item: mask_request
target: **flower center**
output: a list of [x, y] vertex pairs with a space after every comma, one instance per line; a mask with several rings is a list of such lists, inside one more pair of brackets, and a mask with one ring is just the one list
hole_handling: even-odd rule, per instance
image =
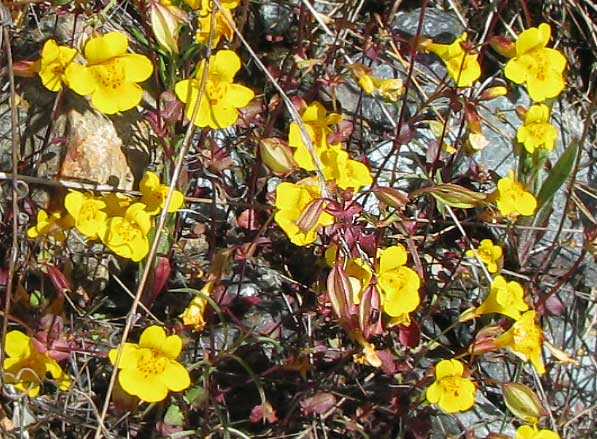
[[439, 383], [444, 393], [452, 397], [457, 398], [460, 396], [461, 386], [461, 377], [455, 376], [449, 376], [441, 379]]
[[206, 86], [206, 92], [208, 96], [210, 104], [214, 106], [218, 105], [225, 96], [227, 88], [225, 83], [217, 76], [208, 78]]
[[168, 358], [164, 357], [161, 353], [153, 349], [145, 348], [140, 349], [137, 365], [139, 371], [146, 379], [163, 374], [168, 364]]
[[100, 65], [93, 66], [92, 71], [94, 77], [96, 81], [102, 88], [106, 88], [114, 90], [121, 88], [125, 81], [126, 77], [124, 68], [117, 58], [116, 59], [112, 59]]
[[527, 327], [516, 327], [513, 332], [514, 343], [516, 350], [520, 351], [527, 354], [533, 352], [537, 350], [541, 342], [542, 335], [539, 329], [534, 325]]
[[79, 220], [82, 222], [93, 221], [97, 215], [98, 211], [98, 210], [94, 203], [91, 203], [87, 202], [89, 203], [84, 203], [81, 207], [79, 213]]
[[533, 138], [537, 139], [542, 139], [545, 137], [546, 129], [546, 124], [542, 123], [533, 123], [527, 126], [527, 128]]
[[116, 226], [114, 231], [118, 236], [121, 239], [126, 242], [134, 242], [139, 237], [140, 233], [139, 229], [136, 226], [127, 220], [125, 218], [121, 223]]

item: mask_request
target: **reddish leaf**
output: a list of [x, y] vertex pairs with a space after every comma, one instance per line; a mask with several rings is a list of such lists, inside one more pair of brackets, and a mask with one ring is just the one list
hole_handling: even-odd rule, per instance
[[391, 374], [398, 372], [400, 369], [395, 356], [388, 348], [384, 350], [376, 351], [376, 354], [382, 363], [381, 370], [386, 373]]
[[421, 334], [419, 324], [413, 320], [409, 326], [399, 325], [399, 339], [401, 343], [405, 346], [412, 348], [416, 347], [420, 342], [420, 336]]
[[322, 414], [326, 412], [333, 407], [336, 403], [336, 398], [333, 394], [326, 392], [320, 392], [311, 397], [307, 398], [300, 402], [301, 407], [306, 415], [313, 414]]
[[45, 268], [50, 279], [57, 293], [61, 296], [66, 291], [71, 291], [70, 281], [66, 277], [58, 268], [50, 264], [46, 264]]

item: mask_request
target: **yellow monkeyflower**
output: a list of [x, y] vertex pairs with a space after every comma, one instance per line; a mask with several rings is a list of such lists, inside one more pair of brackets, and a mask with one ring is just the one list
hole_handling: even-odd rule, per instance
[[[201, 11], [210, 10], [213, 6], [213, 0], [183, 0], [186, 4], [190, 6], [194, 10], [203, 10]], [[223, 8], [232, 9], [236, 8], [239, 4], [241, 0], [220, 0], [219, 3]]]
[[425, 49], [439, 56], [445, 64], [449, 75], [455, 82], [458, 87], [468, 87], [480, 77], [481, 69], [478, 60], [478, 55], [469, 53], [464, 47], [467, 37], [467, 33], [464, 33], [452, 43], [447, 45], [434, 43], [429, 44]]
[[[342, 115], [335, 113], [328, 113], [323, 105], [316, 101], [306, 107], [302, 113], [301, 117], [316, 153], [320, 157], [329, 147], [327, 139], [328, 135], [333, 132], [330, 126], [339, 123], [342, 119]], [[300, 129], [296, 122], [291, 122], [289, 130], [289, 146], [297, 149], [294, 152], [294, 158], [298, 166], [307, 171], [313, 171], [316, 169], [309, 151], [302, 138]]]
[[33, 397], [39, 395], [40, 385], [48, 373], [57, 383], [60, 390], [66, 390], [70, 384], [70, 379], [55, 360], [37, 350], [31, 338], [20, 331], [15, 330], [7, 333], [4, 349], [6, 357], [3, 363], [3, 368], [7, 383], [11, 384], [20, 391], [27, 392], [28, 396]]
[[[483, 239], [480, 243], [479, 247], [476, 250], [477, 256], [478, 254], [480, 260], [487, 266], [487, 270], [491, 273], [496, 273], [500, 267], [503, 254], [502, 249], [499, 245], [494, 245], [491, 239]], [[472, 250], [467, 250], [465, 254], [469, 258], [475, 257], [475, 252]]]
[[[119, 383], [125, 392], [147, 402], [158, 402], [165, 399], [169, 391], [179, 392], [189, 387], [190, 383], [190, 375], [184, 366], [176, 360], [182, 350], [182, 338], [177, 335], [166, 336], [165, 330], [161, 327], [153, 325], [145, 329], [141, 335], [139, 343], [125, 343], [118, 366], [120, 370], [118, 376]], [[109, 353], [110, 362], [115, 365], [119, 349], [112, 349]]]
[[517, 138], [518, 142], [523, 143], [527, 151], [532, 154], [538, 148], [548, 151], [552, 151], [555, 145], [557, 134], [557, 129], [553, 125], [549, 123], [550, 113], [549, 107], [543, 104], [537, 104], [530, 107], [525, 116], [524, 124], [520, 126], [517, 132]]
[[[251, 89], [233, 82], [234, 77], [241, 67], [240, 59], [236, 53], [230, 50], [221, 50], [209, 58], [209, 66], [205, 86], [194, 123], [197, 127], [224, 128], [234, 125], [238, 118], [238, 109], [246, 106], [254, 98], [254, 93]], [[201, 62], [197, 71], [195, 78], [180, 81], [175, 86], [175, 92], [179, 99], [186, 104], [185, 115], [191, 120], [200, 93], [201, 83], [205, 62]]]
[[343, 189], [347, 189], [351, 188], [357, 191], [363, 186], [367, 186], [372, 184], [373, 180], [369, 171], [366, 165], [358, 161], [350, 159], [348, 152], [342, 150], [340, 144], [336, 144], [330, 146], [322, 151], [320, 157], [323, 167], [322, 171], [326, 180], [335, 180], [337, 186]]
[[67, 72], [68, 84], [75, 92], [83, 96], [92, 95], [91, 103], [100, 111], [106, 114], [114, 114], [120, 111], [126, 111], [138, 105], [142, 99], [143, 90], [138, 83], [147, 80], [153, 71], [153, 66], [150, 60], [142, 54], [127, 53], [128, 43], [127, 38], [124, 34], [117, 32], [111, 32], [104, 35], [92, 38], [86, 43], [84, 51], [88, 64], [84, 66], [72, 63]]
[[132, 198], [126, 195], [119, 193], [110, 192], [102, 196], [101, 199], [106, 204], [104, 210], [109, 217], [120, 216], [124, 216], [127, 209], [133, 202]]
[[350, 70], [355, 77], [360, 88], [367, 94], [372, 94], [377, 90], [381, 96], [393, 102], [397, 101], [403, 90], [403, 82], [400, 78], [381, 79], [371, 74], [371, 69], [362, 64], [357, 63], [349, 66]]
[[74, 226], [74, 219], [68, 214], [64, 216], [58, 211], [53, 212], [49, 215], [45, 210], [40, 209], [37, 214], [37, 222], [35, 226], [30, 227], [27, 231], [27, 236], [32, 239], [38, 238], [40, 236], [47, 236], [58, 242], [63, 242], [66, 238], [64, 230]]
[[66, 195], [64, 203], [67, 211], [74, 219], [74, 226], [84, 235], [91, 239], [96, 239], [104, 226], [107, 216], [106, 212], [102, 209], [106, 208], [106, 203], [92, 194], [79, 192], [73, 190]]
[[558, 96], [565, 86], [563, 75], [567, 62], [566, 58], [560, 51], [546, 47], [551, 35], [551, 29], [548, 23], [543, 23], [536, 27], [528, 28], [520, 34], [515, 44], [516, 52], [515, 56], [509, 60], [505, 67], [504, 73], [507, 78], [518, 84], [526, 83], [529, 95], [534, 101], [539, 102]]
[[[150, 171], [146, 171], [144, 176], [140, 183], [140, 190], [142, 194], [141, 203], [145, 204], [145, 209], [148, 214], [153, 215], [157, 214], [164, 206], [169, 190], [169, 186], [160, 183], [159, 177], [154, 173]], [[180, 191], [176, 190], [173, 192], [167, 211], [171, 213], [175, 212], [183, 206], [184, 202], [184, 196]]]
[[524, 361], [530, 361], [540, 375], [545, 373], [542, 356], [543, 333], [541, 327], [535, 323], [535, 317], [536, 313], [533, 309], [524, 313], [512, 326], [508, 331], [496, 338], [495, 343], [497, 346], [506, 348]]
[[283, 182], [276, 187], [276, 198], [275, 205], [278, 210], [275, 215], [274, 219], [278, 225], [282, 228], [293, 244], [300, 246], [305, 246], [315, 241], [319, 227], [333, 224], [334, 220], [333, 216], [323, 210], [325, 204], [321, 199], [321, 195], [319, 187], [315, 179], [311, 178], [307, 178], [296, 183]]
[[536, 425], [521, 425], [516, 431], [514, 439], [560, 439], [560, 435], [548, 429], [543, 429], [539, 430]]
[[103, 243], [115, 253], [124, 258], [131, 259], [134, 263], [143, 259], [149, 251], [149, 243], [147, 235], [151, 228], [151, 220], [149, 215], [145, 210], [145, 205], [141, 203], [135, 203], [128, 207], [123, 217], [118, 216], [109, 218], [105, 223], [100, 233], [100, 237]]
[[180, 317], [181, 317], [185, 326], [192, 326], [194, 331], [202, 331], [205, 327], [206, 323], [204, 317], [205, 310], [208, 303], [206, 298], [202, 295], [195, 295], [189, 303], [183, 312]]
[[515, 219], [519, 215], [530, 216], [535, 213], [537, 206], [537, 201], [531, 193], [526, 191], [521, 183], [514, 180], [514, 175], [511, 170], [508, 177], [501, 178], [498, 182], [497, 187], [497, 196], [496, 203], [498, 208], [502, 215]]
[[448, 413], [454, 413], [468, 410], [475, 404], [475, 398], [476, 386], [470, 379], [463, 377], [464, 369], [463, 363], [454, 359], [440, 361], [435, 367], [435, 381], [427, 388], [426, 395], [426, 399], [431, 403], [436, 404], [444, 411]]
[[382, 307], [384, 312], [393, 318], [398, 318], [397, 322], [408, 324], [410, 321], [408, 315], [416, 309], [420, 302], [419, 292], [420, 284], [420, 279], [417, 273], [413, 270], [405, 266], [407, 259], [407, 253], [403, 245], [396, 245], [379, 251], [379, 268], [377, 272], [378, 285], [382, 294]]
[[77, 50], [71, 47], [58, 45], [54, 39], [47, 40], [42, 48], [41, 57], [39, 64], [39, 74], [42, 84], [51, 91], [56, 92], [60, 90], [63, 84], [68, 85], [66, 73], [67, 69], [72, 65], [77, 54]]
[[485, 300], [475, 311], [476, 315], [495, 313], [503, 314], [515, 320], [520, 319], [521, 313], [528, 310], [528, 306], [524, 299], [524, 291], [521, 285], [515, 281], [511, 281], [507, 282], [501, 275], [497, 275], [494, 279], [490, 287], [490, 291], [488, 296]]
[[197, 19], [198, 25], [198, 29], [195, 36], [195, 41], [200, 44], [208, 44], [211, 32], [212, 34], [211, 47], [215, 48], [223, 36], [228, 41], [232, 40], [234, 36], [234, 30], [229, 23], [234, 21], [232, 14], [229, 9], [225, 8], [212, 12], [214, 15], [213, 20], [214, 26], [212, 32], [212, 13], [208, 11], [200, 13]]

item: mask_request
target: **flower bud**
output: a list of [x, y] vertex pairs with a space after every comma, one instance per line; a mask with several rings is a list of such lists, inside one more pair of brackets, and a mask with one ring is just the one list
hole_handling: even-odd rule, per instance
[[352, 288], [348, 277], [344, 269], [340, 265], [335, 264], [329, 274], [327, 281], [327, 290], [329, 298], [335, 313], [341, 321], [348, 322], [350, 321], [352, 302]]
[[324, 199], [314, 199], [304, 208], [296, 222], [296, 224], [300, 230], [304, 233], [306, 233], [316, 227], [326, 202]]
[[494, 86], [496, 87], [491, 87], [486, 89], [481, 93], [480, 100], [490, 100], [500, 96], [504, 96], [508, 93], [508, 89], [506, 87], [502, 86]]
[[151, 26], [157, 41], [161, 47], [172, 53], [179, 53], [178, 42], [178, 35], [182, 24], [188, 21], [186, 14], [183, 10], [170, 4], [170, 2], [163, 3], [158, 0], [151, 0], [149, 3], [151, 8], [150, 11]]
[[490, 46], [497, 52], [501, 55], [510, 58], [514, 57], [516, 54], [516, 50], [515, 43], [510, 39], [506, 37], [502, 36], [493, 36], [489, 41]]
[[417, 196], [427, 192], [442, 203], [449, 206], [457, 208], [472, 208], [484, 204], [486, 201], [486, 195], [452, 183], [447, 183], [425, 188], [423, 188], [413, 192], [413, 196]]
[[385, 204], [398, 210], [402, 210], [408, 204], [409, 200], [408, 194], [400, 190], [394, 188], [386, 187], [377, 187], [371, 190], [380, 202]]
[[518, 418], [525, 422], [536, 424], [541, 416], [545, 415], [545, 411], [539, 399], [533, 390], [529, 387], [523, 384], [517, 383], [506, 383], [502, 385], [502, 390], [505, 403], [509, 410]]
[[286, 174], [294, 170], [296, 166], [291, 150], [284, 142], [277, 138], [265, 138], [260, 140], [259, 144], [259, 148], [262, 160], [265, 165], [275, 173], [280, 174]]

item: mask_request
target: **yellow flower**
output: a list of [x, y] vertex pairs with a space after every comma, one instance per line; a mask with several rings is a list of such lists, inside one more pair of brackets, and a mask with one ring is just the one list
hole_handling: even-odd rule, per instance
[[73, 62], [77, 54], [77, 50], [67, 46], [58, 46], [55, 40], [51, 39], [44, 44], [42, 50], [39, 65], [39, 74], [42, 84], [51, 91], [56, 92], [60, 90], [63, 84], [69, 85], [65, 73], [67, 69]]
[[204, 319], [204, 315], [207, 304], [208, 303], [205, 297], [201, 295], [195, 295], [191, 301], [187, 306], [181, 315], [182, 320], [184, 325], [193, 327], [193, 330], [198, 332], [204, 330], [206, 323]]
[[366, 165], [355, 160], [350, 159], [348, 153], [341, 149], [340, 145], [336, 144], [328, 147], [322, 151], [320, 157], [323, 167], [322, 171], [326, 180], [335, 180], [337, 186], [343, 189], [347, 189], [351, 188], [357, 192], [363, 186], [371, 185], [373, 180]]
[[386, 99], [392, 102], [397, 102], [402, 93], [404, 88], [402, 79], [398, 78], [392, 78], [388, 79], [378, 79], [376, 83], [378, 90], [379, 94]]
[[464, 370], [463, 363], [454, 359], [440, 361], [435, 367], [435, 376], [436, 380], [427, 388], [426, 395], [427, 400], [431, 403], [437, 404], [443, 410], [448, 413], [454, 413], [468, 410], [475, 404], [475, 398], [476, 386], [470, 379], [463, 377]]
[[[495, 273], [497, 272], [502, 259], [502, 248], [498, 245], [494, 245], [491, 239], [483, 239], [480, 243], [479, 247], [476, 250], [480, 260], [487, 266], [487, 270], [491, 273]], [[471, 258], [475, 256], [475, 252], [472, 250], [466, 250], [466, 256]]]
[[507, 78], [518, 84], [526, 83], [529, 95], [535, 101], [540, 102], [546, 99], [558, 96], [565, 86], [563, 75], [567, 62], [565, 57], [560, 51], [546, 47], [551, 35], [551, 29], [548, 23], [543, 23], [536, 27], [531, 27], [520, 34], [516, 42], [516, 55], [506, 63], [504, 72]]
[[124, 216], [127, 209], [131, 204], [133, 200], [132, 198], [126, 195], [119, 193], [114, 193], [112, 192], [102, 196], [101, 199], [105, 203], [106, 207], [105, 206], [104, 210], [109, 217], [118, 216]]
[[[230, 26], [229, 22], [233, 22], [233, 17], [229, 9], [223, 8], [214, 12], [214, 26], [212, 38], [212, 43], [211, 47], [215, 48], [218, 44], [221, 38], [224, 37], [227, 41], [231, 41], [234, 36], [234, 29]], [[211, 12], [207, 11], [204, 13], [200, 13], [197, 19], [198, 23], [198, 29], [195, 36], [196, 43], [208, 45], [212, 22]]]
[[[250, 89], [241, 85], [233, 83], [234, 77], [240, 68], [240, 59], [236, 53], [230, 50], [222, 50], [210, 57], [208, 72], [205, 85], [196, 118], [193, 122], [197, 127], [224, 128], [234, 125], [238, 118], [238, 109], [247, 105], [254, 98], [254, 92]], [[192, 117], [200, 92], [201, 80], [205, 66], [205, 62], [201, 62], [196, 75], [194, 79], [183, 80], [177, 83], [175, 87], [176, 94], [181, 101], [186, 104], [185, 113], [188, 118]]]
[[427, 50], [439, 56], [445, 64], [449, 75], [456, 83], [457, 87], [468, 87], [479, 78], [481, 71], [477, 54], [470, 54], [464, 49], [463, 44], [467, 38], [467, 33], [463, 33], [460, 37], [456, 39], [453, 43], [448, 45], [442, 44], [432, 43], [427, 46]]
[[550, 113], [549, 107], [543, 104], [537, 104], [530, 107], [526, 114], [524, 124], [517, 130], [517, 138], [518, 142], [523, 143], [527, 151], [532, 154], [537, 147], [548, 151], [552, 151], [555, 145], [557, 134], [557, 130], [553, 125], [549, 123]]
[[86, 67], [72, 63], [66, 71], [69, 86], [77, 93], [81, 95], [92, 95], [91, 102], [97, 109], [106, 114], [112, 114], [130, 109], [138, 105], [142, 99], [143, 90], [137, 83], [142, 82], [149, 78], [153, 70], [153, 66], [150, 60], [143, 55], [127, 53], [128, 43], [126, 36], [118, 32], [111, 32], [104, 35], [90, 39], [85, 46], [85, 57], [88, 63]]
[[538, 373], [543, 374], [545, 370], [542, 359], [542, 353], [543, 333], [541, 328], [535, 322], [535, 318], [536, 312], [532, 310], [527, 311], [513, 324], [511, 328], [494, 341], [497, 346], [506, 348], [524, 361], [530, 361], [536, 369]]
[[537, 207], [537, 202], [534, 196], [529, 192], [525, 191], [524, 187], [521, 183], [514, 180], [514, 176], [511, 170], [509, 176], [499, 179], [497, 187], [498, 190], [496, 203], [499, 211], [505, 216], [515, 220], [518, 215], [529, 216], [534, 214]]
[[[208, 11], [213, 7], [213, 2], [210, 0], [184, 0], [185, 3], [190, 6], [193, 10], [197, 10]], [[232, 9], [236, 8], [239, 4], [241, 0], [220, 0], [219, 3], [223, 8]]]
[[74, 226], [74, 219], [68, 214], [62, 217], [62, 213], [58, 211], [53, 212], [49, 215], [45, 210], [40, 209], [37, 214], [37, 222], [35, 226], [30, 227], [27, 231], [27, 236], [32, 239], [45, 235], [56, 241], [63, 242], [66, 238], [64, 230]]
[[[327, 136], [333, 132], [330, 126], [339, 123], [342, 119], [342, 115], [335, 113], [327, 114], [325, 107], [320, 103], [316, 101], [312, 103], [302, 112], [301, 117], [308, 133], [316, 153], [320, 157], [329, 147], [327, 140]], [[294, 158], [298, 166], [307, 171], [313, 171], [316, 169], [311, 156], [307, 147], [303, 142], [298, 124], [291, 122], [289, 130], [289, 146], [296, 148], [294, 154]]]
[[[146, 171], [144, 177], [140, 183], [140, 190], [142, 194], [141, 203], [145, 204], [145, 209], [148, 214], [153, 215], [157, 214], [164, 206], [169, 190], [169, 186], [160, 183], [159, 177], [154, 173], [150, 171]], [[184, 202], [184, 196], [180, 191], [175, 190], [172, 196], [167, 211], [171, 213], [175, 212], [183, 206]]]
[[[157, 402], [165, 399], [169, 391], [179, 392], [189, 387], [190, 383], [190, 376], [185, 367], [176, 360], [182, 350], [182, 339], [177, 335], [166, 336], [164, 328], [153, 325], [143, 331], [138, 344], [130, 343], [125, 343], [118, 367], [120, 371], [118, 377], [119, 383], [124, 391], [147, 402]], [[114, 365], [118, 354], [118, 349], [112, 349], [109, 353], [110, 362]]]
[[96, 239], [100, 231], [104, 226], [107, 216], [106, 212], [103, 210], [106, 206], [105, 202], [91, 194], [72, 191], [66, 195], [64, 203], [67, 211], [74, 219], [76, 228], [84, 235], [91, 239]]
[[501, 275], [496, 276], [491, 284], [489, 295], [481, 305], [476, 309], [475, 314], [480, 315], [484, 314], [497, 313], [505, 315], [515, 320], [519, 319], [522, 312], [527, 311], [529, 307], [524, 300], [524, 291], [522, 287], [518, 282], [514, 281], [507, 282]]
[[420, 284], [420, 279], [417, 273], [410, 268], [404, 266], [407, 261], [407, 253], [403, 245], [395, 245], [379, 252], [379, 268], [377, 274], [378, 284], [382, 293], [382, 307], [384, 312], [393, 318], [400, 317], [401, 322], [409, 323], [408, 314], [415, 310], [418, 306], [420, 302], [419, 292]]
[[7, 382], [11, 384], [20, 391], [26, 392], [31, 398], [39, 395], [40, 385], [48, 373], [56, 380], [60, 390], [66, 390], [70, 384], [70, 379], [55, 360], [39, 352], [35, 347], [30, 337], [17, 330], [7, 332], [6, 338], [5, 351], [7, 358], [4, 359], [3, 367]]
[[305, 246], [315, 241], [319, 227], [333, 224], [334, 218], [328, 213], [323, 210], [323, 203], [318, 206], [316, 204], [321, 198], [319, 187], [314, 179], [310, 178], [299, 181], [297, 184], [286, 182], [279, 184], [276, 189], [276, 198], [275, 205], [278, 210], [274, 217], [277, 224], [282, 228], [293, 244], [300, 246]]
[[135, 203], [127, 208], [124, 217], [117, 216], [109, 218], [105, 223], [100, 233], [101, 241], [115, 253], [124, 258], [130, 259], [134, 262], [138, 262], [146, 256], [149, 251], [149, 243], [147, 235], [151, 228], [151, 220], [149, 215], [145, 210], [145, 205], [141, 203]]
[[403, 90], [403, 82], [400, 78], [382, 79], [375, 76], [371, 75], [371, 69], [362, 64], [357, 63], [349, 66], [350, 70], [355, 77], [362, 90], [367, 94], [372, 94], [377, 90], [381, 96], [393, 102], [397, 101]]
[[539, 430], [535, 425], [531, 426], [527, 425], [521, 425], [516, 431], [515, 439], [560, 439], [559, 435], [551, 430], [547, 429], [543, 429]]

